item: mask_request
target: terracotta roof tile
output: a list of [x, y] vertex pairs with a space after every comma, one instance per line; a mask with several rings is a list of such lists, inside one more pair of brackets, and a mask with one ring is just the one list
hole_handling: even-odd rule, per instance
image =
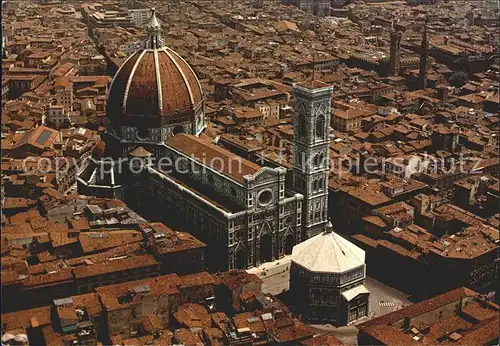
[[[155, 115], [159, 113], [158, 96], [157, 84], [156, 77], [155, 60], [153, 51], [146, 51], [140, 60], [136, 67], [135, 72], [131, 75], [129, 91], [128, 91], [126, 107], [127, 115], [137, 114], [149, 116], [150, 115]], [[161, 83], [165, 85], [170, 83]]]
[[246, 175], [252, 175], [258, 172], [261, 168], [260, 166], [252, 162], [237, 156], [231, 152], [216, 145], [198, 138], [198, 137], [181, 133], [168, 139], [167, 143], [187, 155], [196, 158], [201, 161], [207, 163], [213, 163], [211, 168], [216, 170], [223, 174], [244, 183], [243, 177]]
[[[108, 100], [108, 116], [112, 117], [116, 115], [138, 115], [168, 117], [167, 122], [179, 122], [183, 120], [194, 120], [194, 107], [199, 105], [203, 98], [201, 88], [197, 78], [193, 71], [189, 66], [179, 55], [169, 48], [156, 50], [158, 58], [157, 63], [155, 57], [155, 50], [142, 50], [135, 53], [125, 62], [114, 77]], [[159, 71], [161, 90], [158, 90], [157, 73]], [[123, 109], [123, 103], [126, 97], [125, 109]], [[161, 93], [161, 100], [158, 99]], [[179, 120], [179, 116], [184, 118]]]

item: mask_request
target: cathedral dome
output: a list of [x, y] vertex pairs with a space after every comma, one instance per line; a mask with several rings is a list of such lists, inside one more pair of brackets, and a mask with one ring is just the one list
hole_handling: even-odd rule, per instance
[[159, 127], [168, 124], [182, 123], [187, 121], [196, 122], [202, 121], [203, 103], [202, 88], [193, 70], [181, 56], [171, 49], [164, 46], [161, 34], [161, 28], [153, 9], [153, 14], [146, 24], [148, 38], [145, 42], [145, 47], [135, 52], [123, 63], [114, 77], [110, 88], [107, 107], [108, 118], [115, 125]]
[[201, 87], [195, 74], [189, 66], [179, 55], [169, 48], [164, 48], [157, 50], [151, 50], [147, 49], [138, 51], [128, 58], [114, 77], [109, 93], [108, 108], [124, 117], [137, 115], [154, 116], [165, 118], [174, 118], [176, 114], [194, 110], [202, 101]]

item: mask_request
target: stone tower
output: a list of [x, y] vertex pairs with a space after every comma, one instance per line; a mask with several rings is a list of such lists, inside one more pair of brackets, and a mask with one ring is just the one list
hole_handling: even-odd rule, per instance
[[400, 59], [401, 51], [400, 44], [402, 36], [402, 32], [391, 29], [390, 36], [391, 41], [390, 42], [390, 52], [389, 71], [389, 75], [394, 76], [399, 75], [400, 69]]
[[420, 59], [419, 80], [419, 88], [424, 90], [427, 86], [427, 80], [426, 76], [427, 70], [428, 50], [428, 46], [427, 27], [426, 23], [424, 27], [424, 31], [422, 39], [420, 55]]
[[294, 119], [294, 152], [293, 179], [294, 189], [304, 195], [302, 215], [302, 241], [311, 237], [325, 230], [328, 218], [327, 212], [328, 198], [328, 180], [329, 162], [328, 158], [329, 142], [329, 129], [331, 106], [331, 99], [333, 91], [333, 86], [315, 80], [294, 85], [294, 107], [296, 115]]

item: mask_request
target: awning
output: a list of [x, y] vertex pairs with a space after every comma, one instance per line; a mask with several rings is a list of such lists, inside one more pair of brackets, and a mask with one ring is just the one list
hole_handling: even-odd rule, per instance
[[342, 296], [348, 301], [350, 301], [360, 294], [365, 294], [369, 293], [368, 289], [362, 284], [343, 292], [342, 291]]

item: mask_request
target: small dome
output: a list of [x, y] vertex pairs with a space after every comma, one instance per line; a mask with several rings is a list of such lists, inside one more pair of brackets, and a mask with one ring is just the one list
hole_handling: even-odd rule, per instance
[[312, 272], [331, 273], [340, 273], [357, 268], [365, 263], [365, 251], [341, 236], [330, 230], [329, 231], [321, 233], [305, 241], [294, 246], [292, 253], [292, 261], [297, 264]]

